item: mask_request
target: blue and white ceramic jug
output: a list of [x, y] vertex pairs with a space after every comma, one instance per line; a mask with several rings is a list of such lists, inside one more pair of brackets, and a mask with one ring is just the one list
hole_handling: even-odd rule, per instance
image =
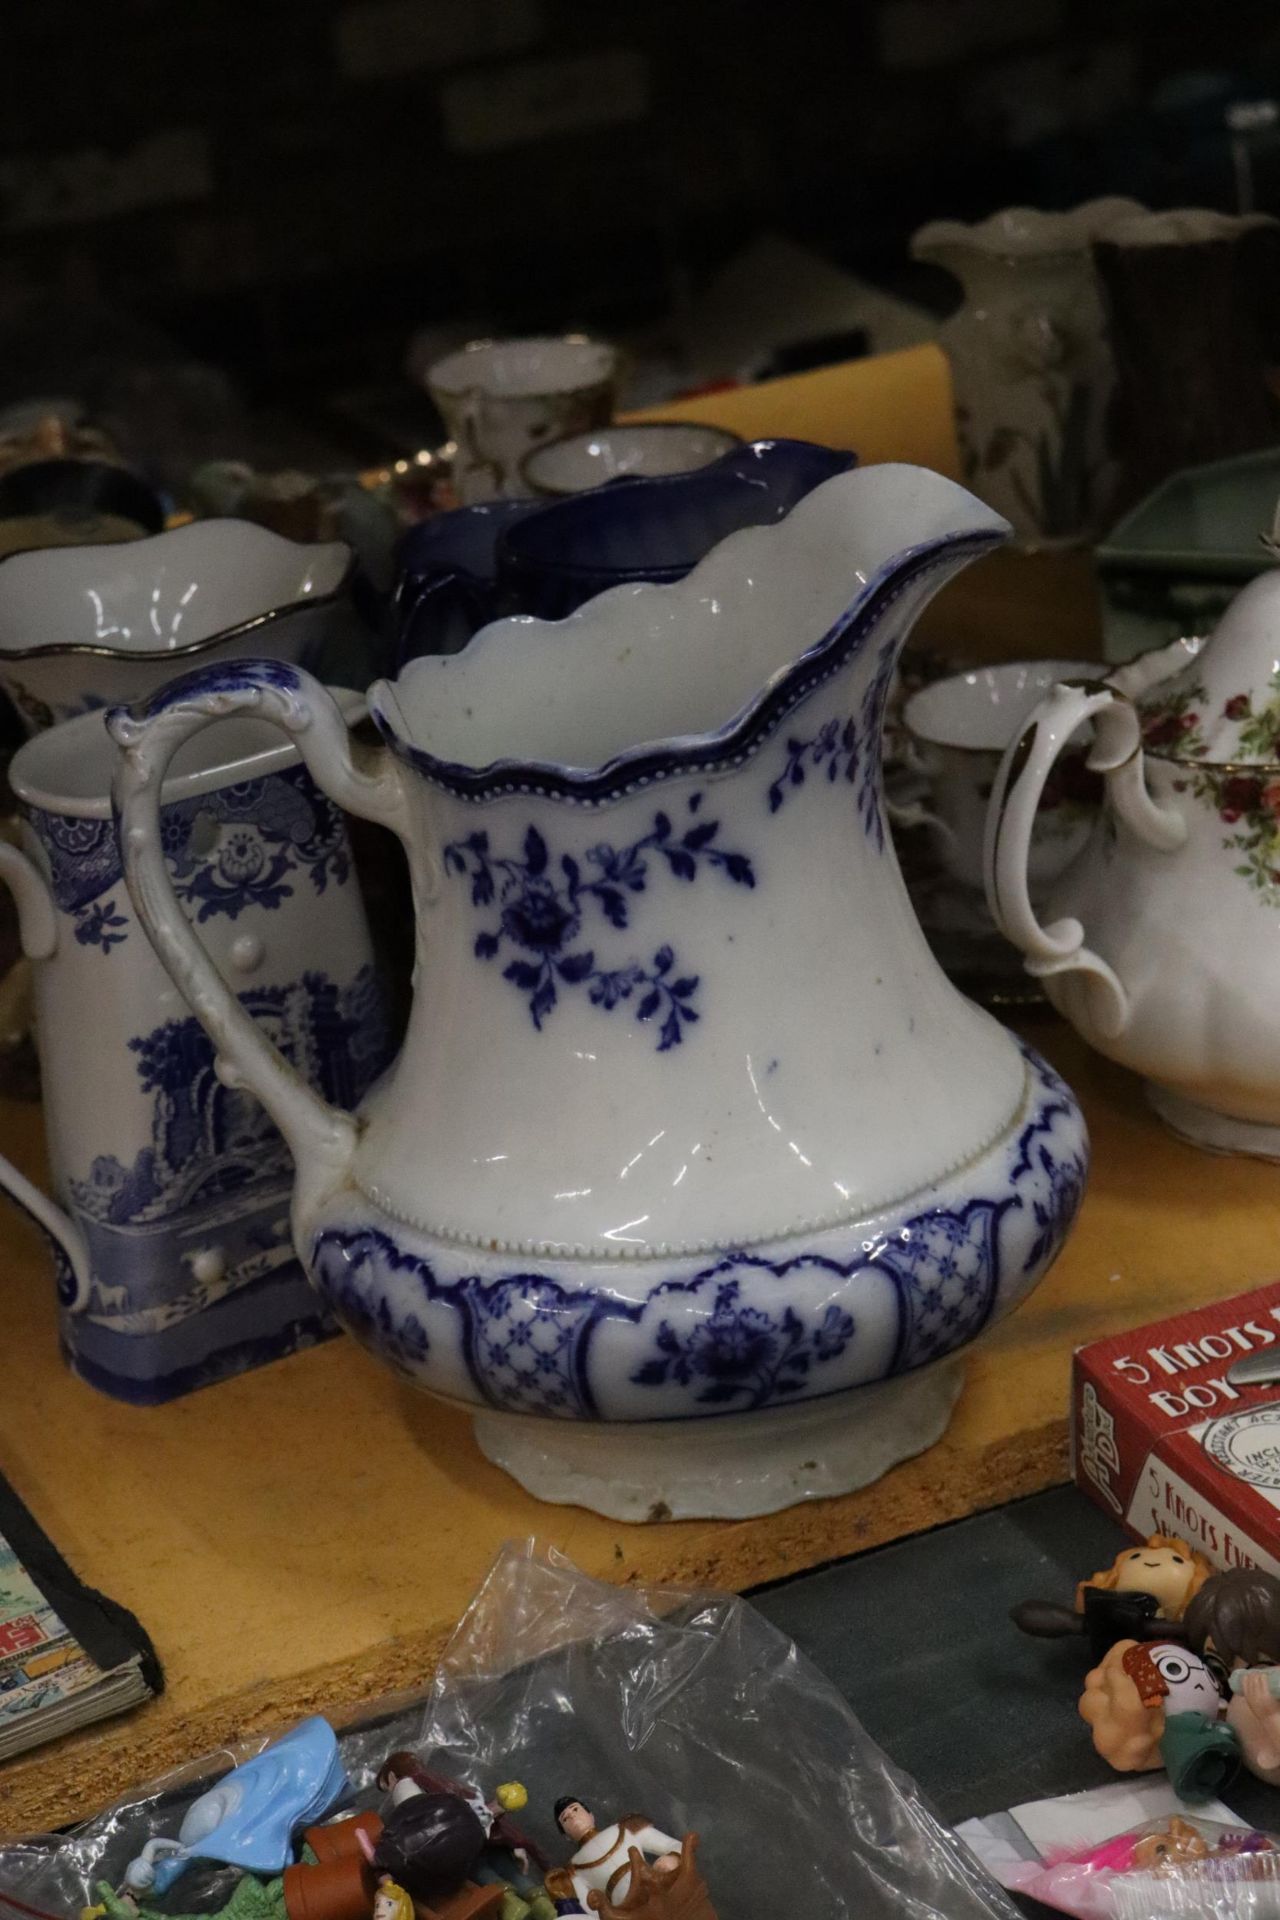
[[855, 466], [856, 455], [805, 442], [770, 439], [740, 446], [702, 469], [648, 478], [630, 478], [552, 502], [544, 498], [495, 500], [435, 516], [407, 533], [400, 544], [392, 613], [397, 668], [421, 653], [456, 652], [486, 623], [517, 613], [558, 620], [608, 588], [647, 580], [670, 584], [686, 576], [715, 544], [744, 527], [775, 523], [818, 484]]
[[[385, 748], [356, 750], [330, 696], [305, 674], [279, 663], [239, 663], [192, 675], [108, 723], [125, 753], [116, 784], [128, 878], [144, 925], [232, 1071], [258, 1093], [291, 1144], [298, 1167], [292, 1219], [300, 1255], [341, 1320], [404, 1376], [454, 1402], [566, 1422], [693, 1423], [826, 1401], [948, 1355], [1016, 1303], [1046, 1269], [1071, 1225], [1085, 1176], [1086, 1136], [1076, 1102], [1048, 1068], [946, 982], [917, 927], [884, 825], [880, 734], [886, 691], [913, 619], [946, 578], [1005, 536], [1006, 524], [955, 484], [922, 469], [883, 466], [830, 478], [778, 524], [734, 533], [677, 585], [616, 588], [556, 624], [517, 619], [486, 627], [461, 654], [420, 659], [369, 697]], [[216, 717], [233, 712], [275, 719], [336, 803], [395, 828], [409, 852], [418, 916], [416, 1002], [399, 1063], [352, 1114], [309, 1092], [225, 986], [175, 902], [162, 858], [157, 796], [171, 754]]]
[[[212, 1044], [178, 995], [138, 923], [124, 884], [109, 791], [115, 754], [99, 713], [50, 727], [18, 751], [9, 774], [23, 808], [23, 850], [0, 842], [0, 875], [17, 897], [24, 950], [32, 960], [49, 1155], [60, 1207], [0, 1160], [0, 1184], [43, 1225], [58, 1250], [62, 1340], [77, 1373], [120, 1398], [156, 1402], [314, 1340], [331, 1326], [297, 1264], [289, 1234], [290, 1162], [284, 1142], [254, 1096], [219, 1079]], [[276, 730], [244, 721], [185, 750], [166, 788], [161, 834], [170, 882], [243, 1005], [312, 1086], [341, 1101], [360, 1098], [388, 1056], [389, 1028], [344, 821]]]

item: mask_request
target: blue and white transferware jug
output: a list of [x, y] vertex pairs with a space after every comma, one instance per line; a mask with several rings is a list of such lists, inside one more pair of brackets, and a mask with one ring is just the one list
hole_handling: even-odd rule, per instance
[[686, 576], [715, 544], [742, 528], [775, 523], [820, 483], [856, 465], [856, 455], [801, 441], [774, 439], [743, 445], [698, 471], [622, 480], [553, 502], [543, 498], [495, 500], [431, 517], [406, 533], [400, 544], [393, 611], [397, 668], [422, 653], [457, 652], [484, 624], [517, 613], [558, 620], [608, 588], [650, 580], [670, 584]]
[[[51, 1235], [58, 1253], [62, 1341], [77, 1374], [118, 1397], [152, 1404], [312, 1342], [331, 1327], [297, 1263], [289, 1233], [290, 1161], [285, 1143], [253, 1095], [218, 1079], [212, 1043], [183, 1002], [139, 926], [124, 884], [109, 792], [116, 755], [99, 713], [59, 723], [28, 742], [13, 759], [9, 777], [23, 807], [22, 850], [0, 841], [0, 875], [17, 899], [24, 950], [32, 961], [49, 1158], [60, 1207], [1, 1160], [0, 1183]], [[249, 719], [186, 748], [166, 786], [160, 831], [171, 885], [243, 1005], [312, 1085], [338, 1100], [359, 1099], [388, 1058], [388, 1021], [344, 821], [276, 730]], [[343, 695], [348, 712], [361, 711], [358, 696]]]
[[[191, 675], [108, 723], [125, 753], [116, 786], [130, 888], [158, 949], [232, 1070], [257, 1092], [292, 1145], [297, 1165], [293, 1228], [302, 1259], [342, 1320], [407, 1379], [485, 1414], [480, 1434], [520, 1476], [551, 1490], [529, 1464], [548, 1434], [600, 1435], [606, 1423], [676, 1423], [662, 1487], [680, 1489], [674, 1434], [697, 1427], [704, 1458], [719, 1416], [754, 1423], [813, 1405], [837, 1445], [863, 1388], [949, 1355], [1020, 1300], [1049, 1265], [1071, 1225], [1085, 1179], [1086, 1133], [1073, 1097], [1045, 1065], [947, 983], [917, 927], [884, 825], [880, 734], [886, 691], [913, 619], [944, 580], [1003, 538], [1007, 524], [951, 481], [892, 464], [830, 478], [776, 525], [732, 534], [678, 584], [618, 587], [557, 624], [515, 619], [484, 628], [461, 654], [420, 659], [369, 695], [384, 749], [354, 748], [341, 714], [317, 682], [282, 663], [239, 663]], [[417, 902], [417, 998], [399, 1062], [353, 1114], [309, 1092], [226, 988], [174, 901], [158, 835], [158, 791], [171, 754], [213, 719], [230, 712], [274, 718], [336, 803], [393, 827], [407, 847]], [[832, 1470], [810, 1432], [778, 1503], [866, 1476], [865, 1458]], [[558, 1494], [610, 1505], [581, 1460]], [[492, 1411], [526, 1416], [519, 1441], [497, 1443]], [[723, 1511], [714, 1489], [689, 1499]]]

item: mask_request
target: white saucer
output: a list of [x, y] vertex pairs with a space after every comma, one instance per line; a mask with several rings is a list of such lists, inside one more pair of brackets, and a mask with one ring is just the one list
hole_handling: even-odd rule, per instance
[[1225, 1154], [1240, 1154], [1280, 1162], [1280, 1127], [1228, 1116], [1198, 1104], [1154, 1082], [1144, 1081], [1144, 1089], [1149, 1103], [1160, 1119], [1177, 1135], [1202, 1149]]

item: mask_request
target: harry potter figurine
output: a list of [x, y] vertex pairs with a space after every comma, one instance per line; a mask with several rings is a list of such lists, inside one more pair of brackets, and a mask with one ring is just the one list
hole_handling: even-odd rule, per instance
[[1189, 1604], [1212, 1572], [1211, 1563], [1177, 1536], [1155, 1534], [1139, 1547], [1130, 1547], [1117, 1554], [1111, 1566], [1078, 1583], [1074, 1610], [1053, 1602], [1029, 1600], [1012, 1609], [1013, 1623], [1030, 1636], [1053, 1638], [1082, 1633], [1088, 1641], [1090, 1654], [1097, 1664], [1118, 1640], [1165, 1641], [1187, 1638], [1180, 1626]]
[[1280, 1785], [1280, 1702], [1273, 1694], [1280, 1664], [1280, 1580], [1258, 1568], [1236, 1568], [1215, 1574], [1201, 1587], [1188, 1608], [1185, 1623], [1191, 1645], [1222, 1672], [1232, 1691], [1226, 1718], [1239, 1737], [1247, 1769], [1269, 1784]]
[[1208, 1799], [1228, 1784], [1240, 1761], [1240, 1742], [1234, 1731], [1222, 1722], [1226, 1706], [1216, 1677], [1201, 1658], [1179, 1644], [1118, 1641], [1087, 1676], [1078, 1711], [1091, 1728], [1095, 1749], [1117, 1772], [1144, 1771], [1165, 1765], [1172, 1785], [1182, 1798], [1192, 1801]]
[[569, 1795], [557, 1801], [554, 1812], [559, 1827], [576, 1848], [566, 1868], [553, 1869], [545, 1882], [561, 1913], [598, 1913], [606, 1920], [634, 1914], [646, 1920], [717, 1920], [706, 1889], [693, 1859], [697, 1836], [687, 1834], [683, 1842], [665, 1833], [644, 1816], [632, 1816], [597, 1827], [593, 1811], [580, 1797]]

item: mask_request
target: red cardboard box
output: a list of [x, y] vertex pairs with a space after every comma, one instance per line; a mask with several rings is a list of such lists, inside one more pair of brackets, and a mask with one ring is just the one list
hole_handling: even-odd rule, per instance
[[1278, 1283], [1082, 1347], [1074, 1357], [1071, 1424], [1074, 1473], [1080, 1487], [1139, 1539], [1158, 1532], [1180, 1535], [1219, 1567], [1258, 1565], [1280, 1578], [1280, 1383], [1238, 1386], [1227, 1377], [1232, 1366], [1247, 1356], [1274, 1350], [1280, 1374], [1280, 1287]]

